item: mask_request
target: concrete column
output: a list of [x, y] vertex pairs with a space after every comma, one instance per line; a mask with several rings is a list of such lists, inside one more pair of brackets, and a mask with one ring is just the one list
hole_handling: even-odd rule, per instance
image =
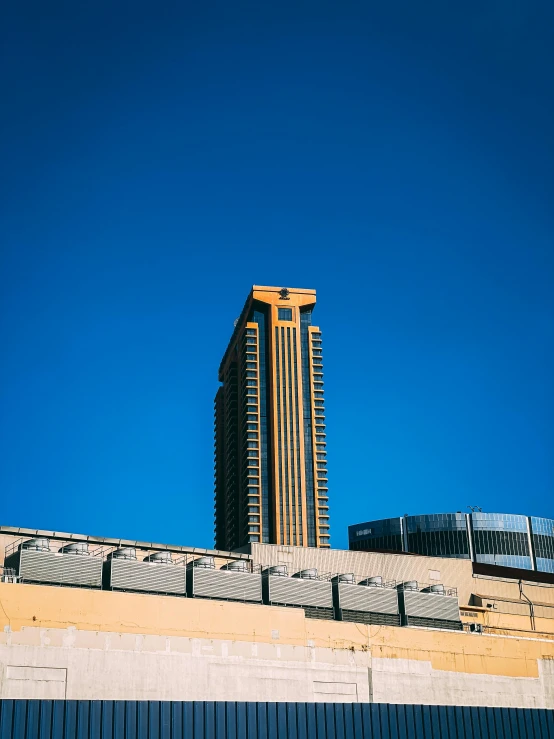
[[466, 526], [469, 546], [470, 558], [472, 562], [476, 561], [474, 548], [473, 535], [472, 523], [471, 518], [471, 514], [465, 514], [466, 520]]
[[533, 544], [532, 525], [531, 518], [527, 516], [526, 520], [527, 524], [527, 529], [528, 543], [531, 560], [531, 570], [537, 570], [536, 561], [536, 556]]
[[409, 552], [408, 543], [407, 519], [406, 514], [400, 518], [400, 523], [402, 538], [403, 552]]

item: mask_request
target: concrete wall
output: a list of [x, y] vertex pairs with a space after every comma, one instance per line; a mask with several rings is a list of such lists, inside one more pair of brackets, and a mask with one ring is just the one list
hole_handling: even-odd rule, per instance
[[170, 597], [15, 584], [0, 584], [0, 698], [42, 698], [203, 700], [385, 702], [554, 708], [554, 640], [472, 635], [458, 632], [376, 626], [306, 619], [302, 610]]

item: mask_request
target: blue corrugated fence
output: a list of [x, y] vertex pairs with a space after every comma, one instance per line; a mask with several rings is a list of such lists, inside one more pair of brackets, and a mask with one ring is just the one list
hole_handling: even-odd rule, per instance
[[0, 700], [0, 739], [554, 739], [554, 710], [382, 704], [362, 704], [201, 702], [48, 700]]

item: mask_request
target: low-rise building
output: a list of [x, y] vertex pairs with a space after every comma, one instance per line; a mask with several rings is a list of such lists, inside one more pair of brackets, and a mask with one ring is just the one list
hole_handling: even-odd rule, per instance
[[[12, 559], [17, 551], [43, 555], [44, 568], [29, 560], [27, 573], [6, 566], [0, 587], [0, 698], [11, 699], [262, 701], [420, 704], [554, 709], [554, 586], [475, 574], [470, 561], [400, 554], [371, 553], [253, 543], [245, 552], [223, 552], [160, 544], [0, 527], [1, 545]], [[104, 575], [101, 583], [46, 584], [48, 576], [60, 580], [60, 572], [76, 573], [51, 562], [74, 560], [101, 557], [103, 573], [117, 559], [131, 567], [122, 569], [116, 589]], [[367, 607], [358, 597], [342, 602], [354, 616], [344, 618], [335, 598], [338, 584], [372, 596]], [[405, 610], [401, 596], [414, 596], [417, 608], [422, 600], [442, 609], [443, 620]], [[154, 587], [168, 572], [183, 574], [184, 593]], [[282, 578], [284, 586], [273, 590], [275, 605], [269, 605], [263, 577]], [[199, 578], [199, 590], [187, 575], [194, 567], [216, 577]], [[391, 593], [398, 594], [398, 620], [392, 620]]]

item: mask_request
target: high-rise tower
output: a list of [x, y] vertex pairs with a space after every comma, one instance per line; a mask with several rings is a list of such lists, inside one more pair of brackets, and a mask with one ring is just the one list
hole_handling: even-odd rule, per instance
[[219, 367], [220, 386], [215, 397], [215, 545], [217, 549], [230, 550], [252, 542], [319, 547], [330, 546], [321, 331], [312, 322], [312, 313], [316, 300], [315, 290], [253, 286]]

